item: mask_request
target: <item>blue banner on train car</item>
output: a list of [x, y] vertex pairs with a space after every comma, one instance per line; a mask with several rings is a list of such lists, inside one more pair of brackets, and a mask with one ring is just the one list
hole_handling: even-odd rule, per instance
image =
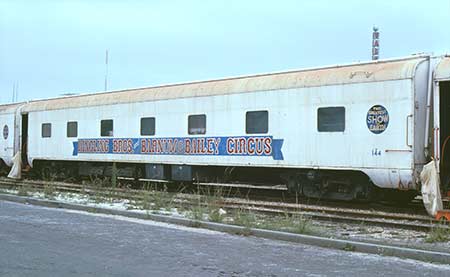
[[193, 155], [216, 156], [271, 156], [275, 160], [283, 160], [283, 155], [281, 151], [283, 143], [283, 139], [275, 139], [271, 136], [239, 136], [237, 137], [199, 137], [145, 138], [110, 138], [80, 139], [73, 143], [73, 155], [84, 154], [128, 154], [151, 155]]

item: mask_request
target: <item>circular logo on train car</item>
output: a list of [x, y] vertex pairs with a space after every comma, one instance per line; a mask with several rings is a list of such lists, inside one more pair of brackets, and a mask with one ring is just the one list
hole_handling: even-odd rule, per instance
[[375, 105], [370, 108], [367, 114], [367, 126], [370, 131], [375, 134], [379, 134], [383, 132], [387, 129], [389, 122], [389, 116], [388, 112], [384, 106], [379, 105]]
[[8, 138], [9, 133], [9, 129], [7, 125], [5, 125], [3, 129], [3, 136], [5, 140]]

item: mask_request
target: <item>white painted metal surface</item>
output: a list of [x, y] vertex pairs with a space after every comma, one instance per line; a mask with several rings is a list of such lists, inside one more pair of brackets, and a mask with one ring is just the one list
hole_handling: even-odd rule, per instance
[[[429, 57], [412, 57], [414, 58], [297, 71], [157, 87], [31, 102], [24, 106], [22, 112], [29, 113], [29, 163], [37, 159], [52, 160], [109, 161], [203, 165], [273, 167], [296, 168], [313, 168], [364, 171], [379, 187], [402, 189], [417, 189], [419, 173], [428, 158], [424, 154]], [[270, 156], [242, 156], [104, 154], [91, 154], [81, 153], [73, 156], [73, 143], [80, 139], [100, 138], [100, 120], [114, 119], [114, 138], [140, 138], [140, 118], [145, 117], [156, 117], [156, 135], [149, 138], [246, 136], [245, 127], [245, 117], [246, 111], [269, 110], [269, 130], [267, 135], [283, 141], [282, 151], [283, 159], [277, 160]], [[345, 132], [317, 132], [318, 109], [324, 107], [345, 107]], [[389, 123], [385, 131], [378, 134], [369, 131], [367, 120], [369, 110], [376, 105], [384, 106], [389, 114]], [[207, 114], [207, 134], [192, 136], [188, 135], [188, 114]], [[78, 121], [78, 138], [66, 138], [67, 121]], [[52, 137], [41, 138], [42, 123], [52, 123]], [[436, 70], [444, 71], [442, 61]]]
[[[326, 168], [366, 170], [369, 176], [380, 174], [383, 170], [388, 173], [393, 169], [410, 171], [409, 180], [403, 180], [407, 184], [412, 184], [413, 154], [406, 141], [406, 131], [412, 138], [413, 126], [407, 127], [405, 123], [411, 112], [413, 82], [409, 79], [391, 81], [364, 83], [269, 91], [195, 98], [174, 99], [149, 102], [72, 109], [29, 112], [29, 159], [86, 160], [129, 161], [155, 163], [262, 166], [276, 166], [296, 168]], [[282, 149], [284, 160], [275, 160], [271, 157], [199, 156], [158, 156], [103, 154], [81, 154], [72, 157], [74, 139], [66, 139], [66, 125], [68, 121], [78, 121], [79, 131], [79, 138], [100, 138], [100, 119], [114, 119], [114, 138], [129, 138], [140, 137], [140, 117], [156, 116], [156, 137], [187, 137], [187, 118], [189, 114], [207, 114], [207, 131], [205, 136], [245, 136], [245, 112], [254, 110], [269, 110], [269, 134], [275, 138], [284, 140]], [[334, 133], [317, 131], [317, 108], [334, 106], [344, 106], [346, 110], [346, 131]], [[374, 105], [383, 105], [389, 112], [390, 121], [387, 130], [380, 134], [373, 134], [368, 130], [366, 122], [367, 112]], [[41, 123], [52, 123], [52, 138], [41, 138]], [[380, 186], [398, 187], [398, 183], [392, 183], [388, 178]], [[381, 154], [374, 155], [374, 151]]]
[[435, 79], [438, 80], [449, 80], [450, 78], [450, 56], [444, 56], [438, 64], [435, 71]]
[[14, 155], [15, 123], [15, 114], [17, 107], [21, 104], [13, 104], [11, 105], [0, 105], [0, 158], [4, 161], [6, 165], [11, 166], [12, 164], [12, 159]]

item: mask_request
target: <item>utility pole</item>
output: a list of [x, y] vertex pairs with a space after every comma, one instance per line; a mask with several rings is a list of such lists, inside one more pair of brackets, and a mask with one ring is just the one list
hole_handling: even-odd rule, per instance
[[12, 95], [11, 103], [14, 103], [15, 95], [15, 82], [13, 82]]
[[106, 50], [105, 59], [105, 74], [104, 87], [104, 91], [107, 91], [108, 83], [108, 50]]
[[12, 97], [12, 103], [17, 102], [18, 100], [18, 89], [19, 85], [17, 81], [16, 80], [13, 84]]
[[379, 33], [378, 29], [379, 30], [377, 26], [373, 26], [372, 44], [372, 60], [378, 60], [379, 58]]
[[18, 102], [19, 88], [19, 83], [17, 80], [16, 85], [16, 92], [15, 96], [16, 96], [15, 102]]

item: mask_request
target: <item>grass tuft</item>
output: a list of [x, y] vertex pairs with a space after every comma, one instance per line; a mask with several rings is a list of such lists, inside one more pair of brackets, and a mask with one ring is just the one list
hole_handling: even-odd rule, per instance
[[135, 202], [137, 207], [144, 210], [152, 210], [156, 212], [163, 208], [168, 211], [172, 210], [174, 200], [174, 196], [168, 192], [167, 186], [164, 186], [163, 190], [158, 190], [156, 186], [155, 186], [150, 183], [146, 183], [143, 187], [142, 199]]
[[283, 231], [300, 234], [313, 234], [318, 232], [314, 227], [311, 220], [299, 214], [295, 214], [291, 215], [286, 213], [284, 216], [280, 216], [267, 219], [259, 225], [259, 227], [272, 230]]
[[49, 199], [53, 199], [55, 198], [55, 194], [56, 190], [53, 184], [49, 183], [46, 183], [44, 186], [43, 192], [45, 197]]
[[425, 242], [429, 243], [440, 242], [446, 242], [450, 241], [450, 233], [449, 224], [445, 224], [444, 222], [441, 222], [441, 224], [436, 226], [431, 229], [425, 240]]
[[199, 221], [204, 220], [205, 215], [207, 212], [207, 208], [201, 205], [196, 205], [192, 207], [190, 211], [189, 216], [191, 219]]
[[31, 186], [28, 184], [24, 184], [18, 187], [18, 192], [16, 193], [20, 196], [29, 196], [31, 192]]
[[344, 251], [351, 251], [349, 252], [355, 251], [356, 247], [355, 249], [355, 246], [348, 243], [346, 243], [346, 244], [343, 248]]
[[241, 208], [236, 211], [233, 218], [233, 223], [240, 226], [244, 227], [244, 230], [240, 233], [238, 234], [242, 235], [247, 236], [251, 235], [251, 228], [256, 227], [257, 225], [257, 215], [249, 211], [245, 210]]
[[142, 200], [136, 204], [142, 209], [145, 210], [150, 210], [152, 207], [152, 201], [151, 192], [150, 192], [146, 190], [146, 191], [143, 192], [142, 196]]

